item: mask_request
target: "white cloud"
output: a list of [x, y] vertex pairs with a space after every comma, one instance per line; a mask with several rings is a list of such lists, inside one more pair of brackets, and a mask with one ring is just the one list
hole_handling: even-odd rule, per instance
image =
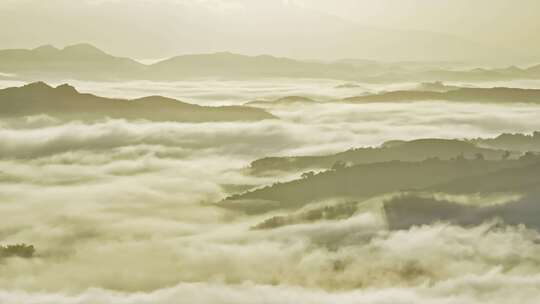
[[[470, 229], [440, 224], [396, 232], [387, 231], [377, 212], [360, 212], [347, 220], [306, 223], [267, 231], [253, 231], [249, 228], [267, 217], [237, 214], [203, 203], [217, 201], [227, 194], [227, 189], [273, 182], [275, 178], [256, 178], [244, 175], [241, 169], [255, 158], [272, 154], [309, 154], [343, 150], [352, 146], [380, 143], [386, 139], [428, 137], [455, 137], [489, 135], [508, 129], [514, 131], [540, 129], [537, 106], [517, 106], [439, 103], [376, 105], [328, 105], [273, 107], [272, 111], [281, 116], [283, 120], [254, 123], [208, 123], [198, 124], [131, 122], [120, 120], [105, 120], [91, 123], [75, 122], [65, 123], [45, 116], [0, 121], [0, 244], [25, 242], [36, 245], [37, 253], [34, 259], [2, 259], [0, 275], [0, 303], [48, 304], [141, 303], [412, 303], [428, 304], [535, 303], [539, 293], [540, 249], [538, 232], [519, 227], [503, 227], [489, 222]], [[462, 202], [483, 201], [490, 198], [451, 197]], [[248, 89], [239, 96], [254, 94]]]

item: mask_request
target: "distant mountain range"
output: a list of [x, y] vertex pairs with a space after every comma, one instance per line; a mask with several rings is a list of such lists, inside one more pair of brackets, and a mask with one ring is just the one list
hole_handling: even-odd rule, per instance
[[461, 70], [433, 69], [433, 65], [420, 65], [416, 63], [383, 63], [371, 61], [351, 60], [343, 60], [329, 63], [312, 61], [305, 61], [269, 56], [247, 56], [230, 53], [219, 53], [178, 56], [148, 65], [143, 64], [128, 58], [112, 56], [89, 44], [80, 44], [58, 49], [49, 45], [30, 50], [22, 49], [0, 50], [0, 76], [26, 80], [45, 79], [65, 80], [69, 79], [92, 80], [148, 80], [171, 81], [187, 79], [212, 77], [230, 79], [274, 78], [278, 77], [295, 78], [321, 78], [362, 81], [367, 82], [459, 80], [467, 81], [504, 80], [522, 78], [540, 79], [540, 65], [524, 69], [513, 67], [502, 69], [483, 69]]
[[399, 102], [438, 101], [464, 102], [487, 103], [527, 103], [540, 104], [540, 89], [529, 89], [498, 87], [490, 88], [481, 88], [450, 86], [445, 85], [439, 81], [432, 83], [422, 83], [412, 90], [405, 90], [391, 91], [374, 94], [368, 94], [340, 99], [320, 100], [315, 100], [300, 96], [289, 96], [283, 97], [273, 100], [256, 100], [245, 103], [245, 105], [266, 108], [273, 106], [284, 106], [296, 104], [337, 103], [376, 103]]
[[131, 59], [116, 57], [110, 55], [89, 44], [79, 44], [60, 49], [47, 45], [30, 50], [19, 49], [5, 50], [0, 50], [0, 72], [4, 73], [15, 74], [23, 78], [46, 79], [127, 79], [144, 71], [145, 66]]
[[0, 118], [28, 116], [44, 114], [63, 119], [87, 120], [94, 119], [110, 118], [159, 121], [201, 122], [220, 121], [255, 121], [276, 118], [272, 115], [261, 109], [243, 106], [231, 106], [209, 107], [190, 104], [159, 96], [153, 96], [130, 100], [99, 97], [91, 94], [81, 94], [73, 87], [67, 84], [56, 87], [52, 87], [42, 82], [37, 82], [28, 85], [0, 90]]
[[343, 101], [356, 103], [381, 102], [396, 102], [417, 101], [434, 100], [455, 101], [478, 102], [507, 103], [540, 103], [540, 89], [525, 89], [513, 88], [497, 87], [495, 88], [456, 88], [446, 91], [440, 92], [411, 90], [413, 91], [395, 91], [378, 94], [353, 97], [344, 99]]
[[[176, 0], [160, 1], [159, 5], [148, 5], [149, 0], [132, 0], [127, 10], [115, 1], [92, 0], [80, 1], [47, 1], [47, 9], [36, 12], [35, 1], [4, 1], [8, 7], [18, 7], [17, 14], [3, 13], [0, 22], [3, 46], [30, 45], [52, 41], [63, 45], [75, 39], [87, 39], [97, 45], [105, 45], [116, 53], [139, 58], [160, 58], [172, 56], [177, 52], [197, 54], [204, 50], [227, 50], [243, 54], [267, 54], [295, 58], [358, 58], [383, 61], [443, 61], [518, 64], [539, 60], [538, 36], [529, 35], [530, 42], [517, 43], [508, 32], [500, 33], [501, 39], [489, 39], [490, 35], [477, 37], [479, 28], [468, 28], [468, 35], [456, 34], [466, 29], [465, 24], [479, 25], [477, 18], [464, 18], [465, 23], [456, 26], [462, 30], [433, 26], [428, 24], [403, 26], [399, 20], [397, 24], [379, 22], [384, 19], [373, 6], [379, 6], [379, 1], [360, 6], [367, 9], [362, 12], [347, 12], [343, 9], [349, 5], [337, 1], [313, 1], [327, 4], [331, 2], [350, 17], [341, 19], [332, 10], [313, 9], [312, 1], [278, 0], [271, 1], [207, 0], [192, 1]], [[516, 37], [525, 37], [526, 33], [534, 33], [534, 23], [528, 23], [526, 13]], [[444, 20], [447, 12], [431, 11], [425, 16], [437, 24], [440, 18]], [[511, 30], [505, 25], [509, 20], [497, 20], [490, 29], [481, 32], [494, 33], [496, 28]], [[11, 27], [16, 24], [19, 33], [35, 33], [40, 24], [49, 31], [41, 31], [38, 35], [16, 35], [10, 32]], [[62, 23], [55, 19], [59, 11], [65, 12], [62, 17], [71, 22]], [[394, 16], [407, 13], [393, 8], [386, 13]], [[421, 15], [421, 7], [405, 5], [412, 11]], [[480, 4], [470, 4], [479, 8], [488, 9]], [[352, 4], [359, 1], [343, 0]], [[65, 3], [75, 3], [66, 7]], [[409, 16], [412, 20], [418, 16]]]

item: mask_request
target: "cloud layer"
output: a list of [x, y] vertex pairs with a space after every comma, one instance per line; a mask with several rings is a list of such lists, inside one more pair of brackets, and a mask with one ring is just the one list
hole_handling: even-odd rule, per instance
[[[245, 175], [242, 170], [253, 159], [264, 156], [336, 152], [358, 146], [379, 144], [386, 140], [425, 137], [451, 137], [492, 136], [504, 131], [529, 131], [540, 129], [540, 112], [537, 107], [528, 105], [511, 106], [422, 102], [409, 104], [371, 105], [330, 104], [281, 106], [270, 108], [281, 120], [252, 123], [156, 123], [110, 120], [91, 122], [64, 122], [52, 117], [42, 116], [0, 121], [0, 244], [27, 243], [36, 245], [37, 253], [33, 259], [8, 258], [0, 261], [0, 303], [123, 303], [412, 303], [533, 303], [539, 293], [540, 246], [538, 233], [523, 227], [502, 227], [495, 222], [467, 228], [439, 224], [390, 233], [377, 207], [362, 209], [349, 219], [313, 222], [264, 231], [254, 231], [249, 229], [269, 216], [247, 216], [218, 208], [208, 203], [218, 201], [229, 193], [295, 176], [255, 177]], [[459, 197], [467, 203], [476, 198]]]

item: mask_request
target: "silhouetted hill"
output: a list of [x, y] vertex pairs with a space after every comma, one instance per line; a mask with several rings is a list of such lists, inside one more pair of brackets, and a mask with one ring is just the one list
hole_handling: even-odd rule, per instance
[[465, 205], [411, 194], [400, 197], [394, 198], [384, 203], [384, 208], [390, 229], [406, 229], [416, 225], [426, 225], [441, 221], [462, 225], [477, 225], [487, 220], [500, 219], [506, 224], [516, 225], [523, 224], [530, 228], [540, 230], [540, 157], [535, 160], [523, 161], [520, 167], [508, 168], [484, 174], [459, 178], [447, 183], [436, 185], [425, 190], [433, 192], [461, 195], [494, 194], [512, 194], [519, 195], [516, 200], [501, 205], [491, 204], [487, 206]]
[[536, 89], [523, 89], [498, 87], [496, 88], [461, 88], [444, 92], [412, 91], [396, 91], [383, 93], [379, 94], [354, 97], [343, 99], [347, 102], [367, 103], [376, 102], [400, 102], [419, 101], [434, 100], [455, 101], [478, 102], [507, 103], [540, 103], [540, 90]]
[[520, 159], [522, 160], [515, 162], [521, 165], [506, 168], [492, 172], [479, 174], [472, 176], [464, 176], [445, 183], [438, 184], [428, 188], [427, 190], [431, 191], [458, 194], [496, 193], [518, 193], [525, 194], [540, 190], [540, 155]]
[[247, 56], [225, 52], [221, 53], [185, 55], [164, 60], [151, 65], [144, 65], [131, 59], [112, 56], [89, 44], [80, 44], [58, 49], [49, 45], [30, 50], [20, 49], [0, 50], [0, 72], [17, 74], [21, 77], [63, 79], [131, 80], [129, 79], [170, 81], [191, 78], [215, 77], [230, 78], [299, 77], [352, 79], [362, 74], [362, 70], [353, 66], [339, 63], [326, 63], [302, 61], [265, 55], [257, 56]]
[[488, 206], [477, 206], [465, 205], [443, 200], [412, 195], [407, 195], [387, 201], [383, 205], [389, 229], [395, 230], [404, 229], [408, 229], [414, 226], [428, 225], [441, 222], [464, 226], [475, 226], [491, 220], [499, 220], [508, 225], [524, 225], [528, 228], [540, 231], [540, 206], [539, 202], [540, 196], [537, 192], [526, 196], [515, 202], [509, 202], [502, 205]]
[[483, 175], [503, 169], [522, 166], [524, 162], [516, 160], [506, 161], [468, 160], [459, 159], [451, 161], [431, 160], [420, 162], [403, 162], [397, 161], [359, 165], [330, 170], [301, 179], [285, 183], [277, 183], [271, 186], [231, 196], [222, 202], [221, 206], [241, 210], [252, 213], [258, 213], [281, 208], [297, 208], [314, 201], [337, 198], [356, 200], [382, 194], [405, 190], [416, 190], [423, 189], [446, 183], [461, 178]]
[[33, 245], [21, 244], [17, 244], [15, 245], [5, 245], [0, 246], [0, 261], [4, 258], [18, 257], [21, 258], [31, 258], [33, 257], [35, 253], [35, 249]]
[[353, 65], [362, 71], [361, 80], [369, 82], [389, 82], [412, 81], [424, 82], [443, 81], [468, 81], [472, 82], [481, 81], [500, 81], [516, 79], [540, 79], [540, 65], [523, 68], [512, 66], [505, 68], [465, 68], [461, 62], [391, 62], [387, 63], [349, 59], [337, 61], [341, 63]]
[[537, 66], [522, 69], [517, 67], [512, 66], [510, 67], [501, 69], [497, 68], [492, 69], [488, 68], [480, 68], [457, 70], [450, 68], [442, 68], [419, 70], [398, 69], [379, 74], [373, 81], [385, 82], [392, 81], [423, 81], [423, 82], [436, 80], [447, 81], [467, 81], [472, 82], [495, 81], [505, 81], [519, 79], [540, 79], [540, 68]]
[[266, 55], [258, 56], [247, 56], [225, 52], [225, 53], [204, 54], [179, 56], [165, 60], [149, 66], [147, 73], [148, 77], [152, 79], [167, 80], [172, 80], [197, 77], [209, 77], [216, 76], [228, 78], [245, 78], [278, 77], [307, 78], [311, 77], [322, 78], [352, 79], [361, 72], [353, 66], [342, 64], [330, 64], [300, 61], [286, 58], [280, 58]]
[[511, 150], [515, 150], [523, 152], [532, 151], [540, 151], [540, 130], [529, 135], [525, 134], [510, 134], [506, 133], [500, 135], [495, 138], [481, 138], [470, 140], [477, 145], [486, 147], [490, 148]]
[[89, 44], [78, 44], [59, 49], [49, 45], [30, 50], [19, 49], [7, 50], [0, 50], [0, 71], [30, 77], [42, 78], [79, 79], [104, 79], [109, 80], [131, 78], [141, 73], [145, 68], [145, 66], [131, 59], [112, 56]]
[[[503, 80], [521, 78], [540, 78], [540, 65], [524, 69], [512, 67], [505, 69], [479, 69], [456, 71], [432, 68], [435, 63], [429, 65], [420, 63], [410, 62], [384, 63], [357, 59], [339, 60], [331, 63], [297, 60], [266, 55], [256, 56], [248, 56], [226, 52], [220, 53], [185, 55], [174, 57], [149, 65], [144, 65], [132, 59], [112, 56], [89, 44], [78, 44], [60, 49], [48, 45], [29, 50], [23, 49], [0, 50], [0, 72], [14, 74], [23, 79], [62, 79], [105, 80], [152, 80], [169, 81], [198, 78], [216, 77], [230, 79], [245, 79], [274, 77], [301, 78], [324, 78], [368, 82], [455, 80], [469, 81]], [[449, 63], [439, 63], [445, 69]]]
[[177, 121], [194, 122], [217, 121], [251, 121], [276, 118], [262, 109], [238, 106], [207, 107], [185, 103], [169, 98], [158, 96], [153, 96], [130, 100], [106, 98], [88, 94], [81, 94], [73, 87], [66, 84], [54, 88], [42, 82], [38, 82], [19, 87], [9, 88], [0, 90], [0, 117], [15, 117], [45, 114], [60, 118], [75, 119], [98, 119], [107, 117], [129, 119], [141, 119], [155, 121]]
[[251, 172], [257, 174], [267, 173], [271, 171], [293, 171], [322, 168], [327, 169], [332, 167], [335, 163], [340, 162], [352, 164], [362, 164], [397, 160], [404, 161], [421, 161], [430, 158], [438, 158], [442, 160], [448, 160], [456, 157], [460, 155], [470, 159], [477, 157], [477, 154], [481, 154], [485, 159], [492, 160], [496, 160], [501, 159], [505, 152], [501, 150], [495, 150], [484, 148], [480, 148], [471, 143], [458, 140], [432, 139], [421, 139], [407, 142], [401, 141], [395, 141], [386, 143], [379, 147], [358, 148], [331, 155], [319, 156], [277, 157], [269, 157], [257, 160], [251, 163], [250, 168]]

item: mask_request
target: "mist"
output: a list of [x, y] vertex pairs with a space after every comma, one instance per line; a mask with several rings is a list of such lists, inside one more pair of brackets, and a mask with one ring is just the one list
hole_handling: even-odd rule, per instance
[[[5, 302], [26, 303], [46, 301], [58, 303], [167, 302], [181, 293], [186, 301], [219, 302], [223, 300], [252, 301], [254, 296], [267, 297], [269, 302], [310, 301], [323, 303], [361, 299], [371, 303], [394, 297], [399, 304], [410, 300], [436, 303], [453, 290], [459, 295], [461, 285], [472, 280], [480, 285], [516, 279], [521, 275], [533, 275], [536, 271], [537, 233], [523, 228], [497, 229], [491, 222], [470, 230], [444, 224], [413, 229], [405, 232], [388, 232], [384, 220], [376, 208], [356, 214], [349, 219], [299, 224], [270, 231], [254, 231], [249, 228], [271, 215], [246, 216], [209, 204], [239, 190], [271, 184], [277, 177], [281, 182], [298, 178], [296, 174], [261, 177], [251, 176], [244, 170], [252, 160], [269, 155], [320, 155], [363, 146], [377, 146], [391, 139], [490, 137], [506, 131], [522, 132], [540, 128], [537, 105], [498, 105], [441, 103], [429, 102], [352, 105], [335, 103], [272, 105], [268, 108], [279, 120], [256, 122], [193, 123], [132, 121], [108, 119], [93, 122], [67, 121], [47, 116], [2, 120], [0, 134], [2, 222], [0, 226], [3, 243], [32, 242], [40, 251], [32, 260], [12, 259], [3, 262], [0, 280], [5, 290], [0, 296]], [[245, 83], [238, 86], [225, 86], [238, 99], [248, 100], [259, 93], [284, 94], [294, 93], [288, 87]], [[115, 84], [110, 94], [139, 94], [156, 88], [152, 83], [133, 92], [131, 84]], [[192, 83], [189, 87], [173, 86], [170, 94], [190, 94], [205, 83]], [[479, 304], [486, 293], [465, 292], [459, 299]], [[191, 97], [199, 103], [221, 103], [220, 86], [216, 86], [216, 97]], [[456, 257], [476, 252], [475, 262], [461, 262]], [[489, 294], [494, 296], [509, 286], [505, 283]], [[359, 285], [373, 291], [360, 294], [355, 290]], [[514, 269], [508, 273], [496, 269], [502, 265]], [[431, 281], [432, 288], [420, 287], [424, 281]], [[531, 276], [530, 292], [534, 293], [535, 279]], [[311, 88], [296, 87], [295, 93]], [[514, 264], [515, 259], [532, 262]], [[90, 92], [97, 84], [87, 83]], [[515, 293], [514, 299], [522, 299], [523, 295]]]
[[[77, 1], [55, 0], [44, 2], [33, 0], [15, 1], [9, 0], [0, 4], [4, 48], [31, 48], [46, 44], [61, 46], [82, 42], [92, 43], [114, 54], [144, 59], [155, 59], [184, 54], [228, 51], [252, 55], [266, 54], [307, 59], [331, 60], [345, 58], [357, 58], [392, 61], [407, 60], [465, 61], [516, 64], [517, 57], [522, 62], [538, 61], [537, 53], [540, 47], [537, 30], [539, 25], [535, 13], [539, 8], [535, 0], [520, 1], [519, 6], [510, 0], [480, 1], [472, 4], [467, 1], [437, 2], [422, 0], [400, 1], [356, 1], [344, 0], [329, 2], [316, 0], [264, 1], [224, 0], [202, 1], [171, 0], [155, 2], [144, 1], [92, 0]], [[17, 24], [18, 34], [9, 34], [11, 24]], [[33, 30], [45, 22], [48, 26], [42, 27], [39, 36]], [[141, 39], [150, 39], [153, 43], [141, 43]], [[520, 31], [514, 31], [516, 22], [520, 24]], [[399, 52], [395, 51], [398, 44]]]
[[258, 303], [534, 304], [540, 295], [540, 74], [539, 3], [531, 0], [430, 1], [426, 0], [334, 1], [310, 0], [80, 0], [3, 0], [0, 9], [0, 303], [21, 304]]

